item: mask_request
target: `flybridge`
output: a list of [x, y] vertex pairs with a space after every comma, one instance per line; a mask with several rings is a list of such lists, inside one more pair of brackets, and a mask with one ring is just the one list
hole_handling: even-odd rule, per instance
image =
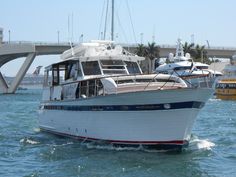
[[117, 57], [118, 55], [120, 59], [128, 61], [140, 61], [145, 59], [143, 57], [139, 57], [136, 55], [132, 54], [119, 45], [114, 45], [114, 42], [112, 41], [93, 41], [90, 43], [82, 43], [77, 46], [66, 51], [61, 55], [61, 59], [64, 60], [72, 59], [75, 58], [79, 57], [80, 60], [86, 61], [91, 60], [89, 61], [97, 60], [97, 57], [99, 57], [105, 60], [108, 59], [118, 58]]

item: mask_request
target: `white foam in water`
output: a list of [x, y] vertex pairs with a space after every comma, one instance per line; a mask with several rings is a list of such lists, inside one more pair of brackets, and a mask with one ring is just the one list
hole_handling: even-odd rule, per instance
[[97, 144], [93, 142], [86, 142], [81, 144], [84, 145], [89, 149], [93, 149], [106, 150], [124, 151], [138, 151], [143, 149], [143, 147], [142, 146], [136, 147], [116, 147], [110, 144]]
[[211, 98], [207, 101], [212, 102], [222, 101], [220, 100], [222, 99], [213, 98]]
[[190, 141], [190, 147], [192, 147], [193, 149], [194, 145], [197, 149], [203, 149], [210, 150], [212, 150], [210, 149], [216, 145], [212, 142], [211, 142], [208, 140], [207, 140], [194, 139]]
[[35, 133], [36, 131], [37, 133], [40, 132], [40, 128], [35, 128], [33, 129]]
[[154, 153], [159, 152], [166, 152], [169, 150], [159, 150], [151, 149], [147, 149], [141, 145], [140, 145], [137, 147], [128, 147], [114, 146], [111, 144], [97, 144], [94, 142], [84, 142], [80, 144], [86, 146], [86, 148], [91, 149], [107, 150], [118, 151], [141, 151]]
[[31, 140], [27, 138], [24, 138], [20, 140], [20, 143], [33, 144], [31, 145], [38, 144], [39, 144], [39, 142]]

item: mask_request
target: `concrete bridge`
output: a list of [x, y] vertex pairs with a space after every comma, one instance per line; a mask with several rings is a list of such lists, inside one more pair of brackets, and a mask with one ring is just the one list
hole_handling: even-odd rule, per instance
[[12, 85], [8, 85], [5, 80], [1, 72], [0, 73], [0, 93], [14, 93], [31, 65], [37, 55], [51, 55], [60, 54], [64, 52], [66, 50], [70, 48], [70, 44], [68, 43], [40, 43], [20, 42], [13, 42], [9, 43], [4, 43], [0, 44], [0, 68], [5, 64], [8, 62], [19, 58], [26, 57], [25, 60], [16, 75], [16, 76], [11, 84]]
[[[218, 58], [231, 58], [236, 52], [236, 47], [208, 47], [210, 48], [205, 48], [206, 52], [207, 50], [207, 56], [211, 58], [213, 57]], [[171, 53], [175, 54], [176, 50], [176, 45], [159, 45], [160, 47], [160, 56], [161, 58], [165, 58]], [[136, 49], [137, 45], [132, 45], [122, 44], [125, 48], [130, 50], [130, 51], [134, 53]]]
[[[31, 65], [33, 61], [37, 55], [51, 55], [60, 54], [71, 47], [69, 43], [44, 43], [40, 42], [36, 43], [26, 42], [12, 42], [10, 43], [0, 43], [0, 68], [5, 64], [10, 61], [20, 58], [25, 57], [25, 60], [16, 75], [16, 76], [11, 84], [12, 85], [8, 85], [0, 71], [0, 93], [14, 93]], [[224, 58], [229, 58], [236, 52], [236, 48], [214, 47], [206, 48], [209, 57]], [[160, 45], [160, 57], [167, 57], [171, 53], [175, 53], [176, 47], [175, 45]], [[136, 49], [137, 45], [122, 44], [125, 48], [134, 53]]]

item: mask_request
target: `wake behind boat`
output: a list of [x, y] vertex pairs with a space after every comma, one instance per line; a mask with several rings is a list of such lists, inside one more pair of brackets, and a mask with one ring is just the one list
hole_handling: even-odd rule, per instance
[[188, 144], [190, 137], [193, 124], [198, 113], [213, 92], [212, 88], [190, 88], [180, 77], [163, 74], [143, 74], [138, 63], [145, 59], [130, 53], [118, 45], [114, 45], [111, 41], [94, 41], [90, 43], [84, 43], [65, 52], [62, 56], [63, 61], [48, 66], [45, 70], [45, 77], [43, 93], [43, 98], [39, 112], [39, 126], [41, 130], [56, 134], [84, 140], [94, 141], [98, 140], [116, 145], [140, 145], [162, 149], [180, 149]]

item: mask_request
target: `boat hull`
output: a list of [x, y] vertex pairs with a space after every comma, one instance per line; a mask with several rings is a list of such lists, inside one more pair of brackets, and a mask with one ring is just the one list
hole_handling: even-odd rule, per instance
[[233, 76], [233, 78], [225, 78], [221, 79], [217, 82], [215, 88], [216, 86], [216, 91], [215, 89], [216, 94], [216, 98], [224, 100], [236, 100], [236, 80]]
[[224, 100], [236, 100], [236, 88], [234, 89], [227, 89], [222, 88], [220, 89], [216, 89], [216, 98]]
[[80, 139], [92, 141], [101, 141], [111, 143], [115, 145], [140, 145], [152, 147], [159, 149], [178, 149], [187, 145], [190, 138], [192, 127], [199, 111], [211, 95], [213, 89], [201, 88], [194, 89], [181, 89], [169, 90], [149, 91], [112, 95], [90, 98], [81, 100], [65, 101], [52, 101], [42, 103], [39, 116], [39, 125], [42, 130], [59, 135]]

